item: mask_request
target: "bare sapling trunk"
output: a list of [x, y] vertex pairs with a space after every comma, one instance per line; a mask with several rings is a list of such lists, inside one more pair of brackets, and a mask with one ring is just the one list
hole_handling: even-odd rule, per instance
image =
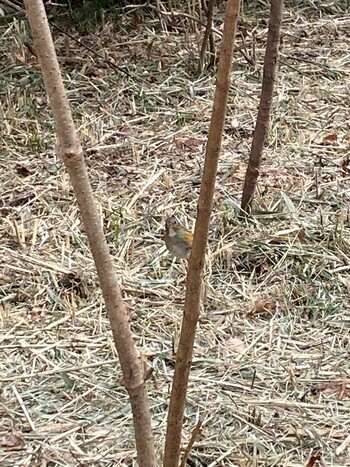
[[[201, 73], [204, 67], [205, 53], [207, 49], [208, 41], [209, 41], [209, 49], [212, 55], [214, 52], [214, 60], [215, 58], [215, 48], [213, 49], [215, 46], [215, 42], [213, 40], [209, 40], [209, 37], [213, 38], [211, 30], [212, 28], [213, 18], [214, 0], [208, 0], [208, 3], [206, 9], [207, 22], [205, 31], [200, 52], [199, 65], [199, 73]], [[211, 54], [210, 65], [212, 62], [212, 56]]]
[[248, 165], [246, 173], [243, 191], [241, 207], [243, 213], [250, 213], [259, 175], [263, 150], [268, 131], [269, 119], [271, 110], [275, 79], [277, 65], [281, 23], [283, 7], [283, 0], [271, 0], [270, 15], [266, 50], [264, 63], [262, 89], [260, 102]]
[[221, 47], [213, 109], [206, 150], [203, 174], [198, 204], [198, 211], [191, 255], [189, 261], [184, 311], [179, 344], [176, 356], [175, 371], [170, 400], [163, 467], [178, 467], [180, 454], [181, 436], [187, 389], [197, 322], [199, 317], [202, 280], [210, 217], [212, 208], [217, 168], [225, 117], [230, 80], [230, 76], [238, 15], [240, 7], [240, 0], [228, 0], [225, 15], [223, 36]]
[[105, 238], [100, 217], [94, 199], [84, 159], [83, 151], [77, 135], [60, 71], [43, 3], [39, 0], [26, 0], [25, 4], [30, 24], [35, 42], [35, 46], [40, 62], [45, 85], [52, 110], [57, 133], [59, 154], [64, 162], [70, 177], [76, 196], [96, 267], [122, 370], [124, 383], [130, 398], [133, 416], [138, 462], [141, 467], [155, 467], [155, 454], [153, 438], [151, 427], [151, 419], [144, 376], [129, 326], [127, 310], [122, 300], [120, 289], [116, 280], [113, 265]]

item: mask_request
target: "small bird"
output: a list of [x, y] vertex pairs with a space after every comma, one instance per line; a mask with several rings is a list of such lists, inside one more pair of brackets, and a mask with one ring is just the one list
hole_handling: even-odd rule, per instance
[[179, 223], [175, 217], [171, 216], [166, 219], [165, 228], [165, 233], [162, 239], [165, 243], [170, 253], [174, 256], [178, 258], [185, 259], [189, 257], [191, 251], [193, 240], [193, 234], [186, 229]]

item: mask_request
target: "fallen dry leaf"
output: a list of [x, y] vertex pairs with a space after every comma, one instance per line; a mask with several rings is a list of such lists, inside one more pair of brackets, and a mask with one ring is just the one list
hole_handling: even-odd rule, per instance
[[267, 313], [271, 315], [276, 310], [277, 306], [277, 302], [271, 299], [257, 299], [253, 304], [251, 310], [247, 312], [247, 316], [251, 317], [255, 314], [262, 313]]
[[237, 337], [231, 337], [226, 341], [225, 345], [225, 349], [226, 349], [234, 353], [244, 353], [246, 349], [245, 345], [243, 341]]
[[39, 427], [37, 431], [39, 432], [54, 433], [62, 433], [70, 430], [77, 426], [76, 424], [70, 423], [63, 423], [49, 422], [47, 423], [41, 427]]
[[233, 129], [237, 129], [239, 126], [239, 122], [237, 118], [233, 118], [230, 123], [230, 128]]
[[276, 310], [277, 305], [275, 301], [271, 299], [260, 299], [255, 302], [255, 308], [257, 312], [262, 312], [267, 311], [271, 312]]
[[338, 141], [338, 136], [335, 134], [330, 134], [326, 135], [320, 135], [313, 141], [317, 144], [322, 145], [328, 145], [333, 144]]
[[313, 450], [309, 458], [304, 466], [305, 467], [326, 467], [326, 465], [322, 460], [320, 451], [317, 449], [313, 449]]
[[336, 134], [330, 134], [325, 136], [324, 135], [323, 141], [327, 142], [330, 141], [330, 142], [337, 141], [338, 137]]
[[184, 140], [183, 143], [186, 146], [190, 148], [192, 147], [196, 147], [205, 144], [205, 140], [200, 139], [191, 137], [191, 138]]
[[166, 188], [173, 188], [174, 186], [174, 182], [172, 178], [168, 173], [164, 173], [162, 177], [162, 180]]
[[186, 139], [180, 138], [174, 138], [173, 142], [176, 148], [182, 150], [197, 148], [198, 148], [202, 146], [207, 142], [205, 140], [196, 138], [194, 137], [190, 137]]
[[24, 445], [23, 437], [21, 432], [14, 430], [8, 435], [3, 436], [0, 440], [0, 447], [5, 450], [10, 451], [15, 450], [19, 450], [23, 449]]

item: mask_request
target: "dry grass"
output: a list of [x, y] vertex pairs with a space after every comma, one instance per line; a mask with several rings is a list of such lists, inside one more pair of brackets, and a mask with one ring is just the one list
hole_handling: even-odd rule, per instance
[[[261, 214], [248, 223], [237, 219], [235, 207], [239, 203], [259, 97], [267, 25], [259, 19], [267, 12], [246, 10], [241, 26], [249, 54], [255, 34], [256, 66], [252, 66], [237, 53], [217, 183], [210, 238], [211, 260], [206, 273], [207, 297], [198, 328], [183, 434], [184, 447], [200, 417], [205, 421], [188, 460], [188, 466], [303, 466], [315, 448], [327, 466], [350, 466], [350, 402], [349, 345], [350, 303], [349, 167], [350, 15], [339, 7], [325, 7], [320, 13], [307, 1], [308, 8], [287, 6], [284, 14], [281, 59], [268, 144], [260, 180], [257, 204], [261, 210], [278, 211], [278, 215]], [[131, 414], [93, 264], [67, 174], [55, 155], [55, 134], [36, 59], [22, 45], [28, 38], [28, 26], [20, 20], [1, 26], [1, 97], [3, 117], [1, 136], [0, 304], [1, 316], [0, 354], [1, 382], [0, 462], [2, 466], [109, 466], [136, 465]], [[63, 37], [55, 33], [56, 45], [75, 119], [84, 142], [91, 180], [104, 219], [106, 232], [142, 361], [155, 369], [155, 378], [148, 387], [158, 452], [161, 459], [174, 358], [171, 349], [178, 339], [185, 284], [183, 265], [172, 264], [159, 238], [165, 216], [171, 211], [193, 228], [215, 80], [213, 74], [196, 75], [194, 69], [200, 36], [157, 31], [158, 20], [132, 27], [127, 15], [115, 27], [107, 22], [99, 33], [83, 37], [84, 41], [129, 71], [131, 77], [117, 73], [71, 42], [69, 62]]]

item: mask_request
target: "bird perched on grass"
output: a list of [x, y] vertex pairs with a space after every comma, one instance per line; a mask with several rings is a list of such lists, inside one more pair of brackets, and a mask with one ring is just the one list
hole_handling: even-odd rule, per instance
[[193, 240], [193, 234], [183, 227], [178, 221], [175, 217], [171, 216], [166, 219], [165, 228], [165, 233], [162, 239], [165, 243], [170, 253], [174, 256], [178, 258], [185, 259], [189, 257], [191, 251]]

